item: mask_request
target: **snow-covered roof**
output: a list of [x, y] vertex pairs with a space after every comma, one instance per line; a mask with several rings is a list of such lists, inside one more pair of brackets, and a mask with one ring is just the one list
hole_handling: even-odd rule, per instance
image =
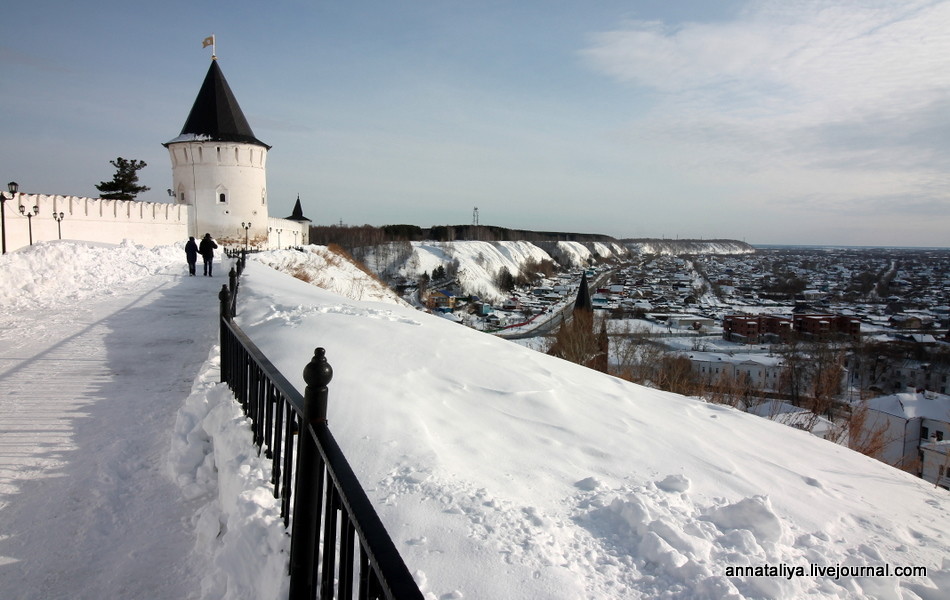
[[870, 409], [907, 419], [926, 418], [950, 423], [950, 396], [942, 394], [926, 393], [911, 393], [907, 392], [873, 398], [867, 402]]
[[735, 353], [713, 352], [698, 351], [689, 353], [689, 359], [696, 361], [723, 362], [733, 364], [754, 364], [768, 367], [771, 366], [776, 366], [782, 363], [782, 358], [777, 355], [754, 354], [750, 353]]

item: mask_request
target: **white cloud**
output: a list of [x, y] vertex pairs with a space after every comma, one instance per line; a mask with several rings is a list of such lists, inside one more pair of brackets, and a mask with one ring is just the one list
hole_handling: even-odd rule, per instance
[[[946, 99], [950, 84], [950, 1], [864, 2], [752, 2], [732, 20], [723, 22], [667, 24], [632, 20], [616, 30], [596, 34], [582, 54], [591, 66], [623, 83], [651, 90], [657, 100], [649, 112], [632, 116], [629, 133], [686, 170], [711, 171], [724, 178], [783, 171], [800, 177], [795, 191], [774, 188], [775, 197], [809, 193], [833, 194], [841, 198], [859, 196], [909, 197], [907, 204], [931, 207], [947, 202], [946, 162], [950, 113]], [[760, 177], [762, 189], [769, 187], [768, 177]], [[829, 180], [840, 184], [828, 190]]]

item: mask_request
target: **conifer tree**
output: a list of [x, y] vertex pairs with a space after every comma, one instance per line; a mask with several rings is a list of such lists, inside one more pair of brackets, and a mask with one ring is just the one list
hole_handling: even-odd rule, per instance
[[149, 191], [150, 187], [138, 185], [138, 177], [137, 172], [147, 166], [145, 162], [134, 159], [130, 160], [120, 157], [109, 162], [117, 169], [112, 180], [100, 182], [96, 187], [100, 192], [100, 199], [133, 200], [138, 193]]

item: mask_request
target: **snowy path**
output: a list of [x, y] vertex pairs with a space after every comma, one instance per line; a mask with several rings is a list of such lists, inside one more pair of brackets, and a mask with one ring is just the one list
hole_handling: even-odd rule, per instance
[[216, 337], [217, 291], [227, 278], [186, 278], [175, 272], [149, 276], [108, 295], [50, 310], [21, 311], [0, 315], [0, 597], [7, 599], [106, 598], [180, 599], [198, 597], [205, 558], [194, 555], [193, 509], [182, 500], [179, 488], [164, 474], [163, 466], [176, 413]]

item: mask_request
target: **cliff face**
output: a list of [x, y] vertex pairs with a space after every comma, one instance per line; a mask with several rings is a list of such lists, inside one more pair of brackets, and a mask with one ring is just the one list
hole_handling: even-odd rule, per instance
[[631, 252], [637, 254], [659, 254], [674, 255], [697, 254], [751, 254], [756, 252], [754, 247], [742, 241], [722, 239], [718, 240], [662, 239], [625, 239], [620, 242]]
[[422, 274], [432, 274], [441, 266], [446, 284], [457, 283], [465, 294], [474, 294], [493, 301], [503, 300], [508, 294], [498, 287], [499, 273], [503, 270], [516, 277], [542, 263], [551, 262], [558, 264], [562, 269], [574, 270], [584, 268], [603, 259], [625, 259], [629, 252], [618, 243], [560, 241], [554, 242], [500, 241], [416, 241], [382, 244], [356, 253], [358, 259], [384, 279], [395, 280], [414, 280]]

